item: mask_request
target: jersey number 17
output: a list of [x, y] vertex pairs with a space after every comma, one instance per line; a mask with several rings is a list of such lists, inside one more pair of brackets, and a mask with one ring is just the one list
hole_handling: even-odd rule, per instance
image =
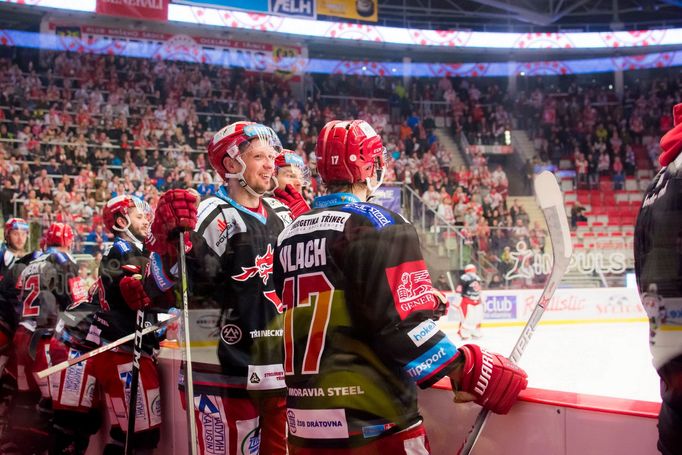
[[334, 289], [324, 272], [314, 272], [285, 279], [282, 292], [282, 302], [286, 310], [284, 317], [284, 370], [287, 375], [295, 374], [294, 367], [294, 316], [297, 309], [314, 306], [300, 372], [300, 374], [318, 374], [322, 354], [325, 344], [326, 335], [331, 313], [331, 306]]

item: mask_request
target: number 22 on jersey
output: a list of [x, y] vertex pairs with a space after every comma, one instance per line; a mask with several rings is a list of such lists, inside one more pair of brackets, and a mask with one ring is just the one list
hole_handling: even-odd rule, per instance
[[[312, 308], [312, 315], [310, 320], [300, 374], [318, 374], [322, 354], [325, 344], [326, 334], [330, 318], [332, 300], [334, 288], [323, 272], [314, 272], [284, 279], [282, 293], [282, 300], [285, 308], [284, 323], [284, 348], [285, 354], [284, 365], [285, 375], [295, 374], [294, 367], [294, 317], [295, 311], [300, 311], [306, 308]], [[301, 325], [297, 323], [296, 328], [301, 329]]]

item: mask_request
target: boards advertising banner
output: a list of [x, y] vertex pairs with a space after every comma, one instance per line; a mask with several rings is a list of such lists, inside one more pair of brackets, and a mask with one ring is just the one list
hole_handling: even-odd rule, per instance
[[168, 17], [168, 0], [97, 0], [96, 5], [96, 13], [100, 14], [127, 17], [130, 18], [148, 20], [167, 21]]
[[371, 22], [378, 22], [378, 4], [377, 0], [317, 0], [317, 14], [322, 15], [346, 18]]

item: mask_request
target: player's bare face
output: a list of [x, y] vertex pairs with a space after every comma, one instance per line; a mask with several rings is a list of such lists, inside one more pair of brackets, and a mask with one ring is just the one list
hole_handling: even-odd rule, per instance
[[284, 189], [287, 184], [291, 184], [300, 194], [303, 188], [302, 181], [303, 183], [302, 173], [301, 169], [295, 166], [286, 166], [280, 168], [277, 173], [277, 178], [280, 189]]
[[10, 248], [17, 251], [23, 251], [25, 247], [27, 240], [27, 232], [23, 230], [13, 230], [9, 232], [8, 239], [8, 243]]
[[149, 233], [150, 223], [148, 216], [144, 213], [140, 211], [136, 208], [132, 208], [129, 212], [130, 224], [129, 231], [140, 241], [144, 241]]
[[275, 159], [277, 155], [274, 148], [261, 140], [257, 139], [252, 142], [246, 152], [241, 155], [245, 165], [244, 178], [246, 182], [256, 193], [263, 194], [272, 189], [272, 180], [275, 170]]

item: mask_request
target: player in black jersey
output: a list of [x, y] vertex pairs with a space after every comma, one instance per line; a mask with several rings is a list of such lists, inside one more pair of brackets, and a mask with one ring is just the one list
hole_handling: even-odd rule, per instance
[[16, 267], [15, 266], [26, 254], [25, 249], [29, 228], [28, 223], [21, 218], [11, 218], [5, 223], [4, 230], [5, 241], [0, 247], [0, 376], [8, 359], [7, 353], [17, 324], [16, 307], [16, 299], [18, 295], [16, 288], [16, 281], [26, 264]]
[[658, 427], [659, 434], [658, 449], [663, 455], [679, 454], [682, 449], [682, 333], [680, 329], [682, 320], [682, 153], [682, 104], [678, 104], [673, 109], [674, 128], [662, 137], [660, 144], [662, 151], [659, 161], [662, 167], [647, 190], [636, 223], [634, 241], [635, 270], [644, 308], [650, 320], [650, 346], [654, 365], [660, 377], [662, 403], [659, 416]]
[[[84, 352], [109, 343], [134, 332], [138, 301], [129, 301], [124, 298], [125, 290], [132, 286], [142, 287], [142, 283], [133, 277], [142, 275], [148, 263], [148, 255], [142, 246], [149, 230], [151, 211], [146, 202], [128, 195], [120, 195], [108, 201], [103, 210], [104, 225], [115, 237], [112, 245], [107, 249], [100, 263], [98, 280], [90, 290], [90, 302], [71, 309], [63, 316], [64, 326], [56, 338], [67, 347], [61, 350], [53, 348], [52, 362], [57, 363], [78, 356]], [[98, 420], [99, 406], [94, 392], [96, 385], [103, 391], [105, 407], [109, 414], [111, 439], [104, 449], [106, 455], [123, 454], [126, 435], [128, 412], [127, 398], [129, 394], [132, 359], [132, 342], [78, 364], [50, 377], [57, 385], [53, 393], [53, 406], [55, 412], [70, 416], [69, 425], [62, 425], [63, 431], [73, 436], [70, 440], [66, 437], [59, 450], [70, 446], [71, 453], [85, 453], [89, 436], [98, 429], [94, 424]], [[131, 441], [137, 452], [154, 449], [159, 441], [161, 421], [161, 404], [158, 372], [153, 357], [159, 346], [154, 334], [143, 338], [143, 355], [140, 361], [140, 379], [137, 399], [136, 432]], [[145, 311], [150, 323], [156, 323], [153, 312]]]
[[175, 278], [172, 273], [176, 259], [178, 228], [192, 230], [186, 241], [190, 309], [195, 313], [219, 313], [217, 351], [193, 353], [194, 406], [201, 452], [215, 454], [259, 453], [276, 455], [286, 453], [284, 394], [284, 375], [281, 359], [281, 303], [275, 292], [272, 276], [272, 261], [277, 238], [285, 223], [261, 197], [274, 187], [275, 160], [281, 149], [277, 136], [269, 127], [249, 122], [236, 122], [218, 131], [208, 145], [208, 161], [226, 183], [214, 196], [204, 199], [196, 209], [197, 196], [187, 190], [172, 190], [162, 195], [156, 210], [152, 230], [150, 273], [149, 294], [155, 296], [172, 288]]
[[311, 211], [296, 218], [279, 236], [275, 253], [274, 274], [275, 286], [285, 308], [284, 325], [284, 372], [288, 390], [287, 415], [290, 454], [427, 453], [428, 443], [417, 406], [415, 385], [428, 388], [441, 378], [450, 376], [458, 401], [474, 400], [495, 412], [506, 413], [527, 383], [525, 372], [500, 355], [490, 353], [474, 345], [456, 347], [437, 327], [433, 319], [440, 303], [433, 292], [430, 276], [420, 251], [416, 230], [403, 217], [380, 206], [366, 202], [381, 183], [385, 161], [385, 150], [378, 135], [368, 123], [356, 121], [331, 121], [320, 132], [316, 148], [318, 170], [330, 193], [315, 200]]
[[9, 430], [3, 440], [2, 453], [35, 453], [50, 448], [52, 427], [61, 423], [61, 415], [55, 414], [53, 419], [51, 407], [51, 395], [53, 384], [47, 379], [38, 379], [35, 373], [48, 367], [51, 363], [51, 341], [58, 319], [58, 314], [67, 308], [86, 301], [87, 292], [78, 272], [78, 266], [70, 254], [74, 231], [69, 226], [61, 223], [52, 223], [43, 236], [44, 253], [30, 262], [22, 272], [17, 284], [20, 291], [19, 308], [19, 325], [14, 335], [7, 372], [16, 382], [17, 392], [13, 400]]
[[16, 284], [24, 268], [40, 254], [39, 250], [29, 254], [24, 253], [28, 236], [29, 226], [23, 218], [10, 218], [5, 224], [4, 231], [5, 241], [0, 248], [0, 438], [4, 433], [7, 423], [10, 401], [16, 391], [16, 382], [8, 375], [4, 375], [4, 370], [9, 358], [11, 342], [18, 324], [18, 317], [17, 313], [19, 294]]

